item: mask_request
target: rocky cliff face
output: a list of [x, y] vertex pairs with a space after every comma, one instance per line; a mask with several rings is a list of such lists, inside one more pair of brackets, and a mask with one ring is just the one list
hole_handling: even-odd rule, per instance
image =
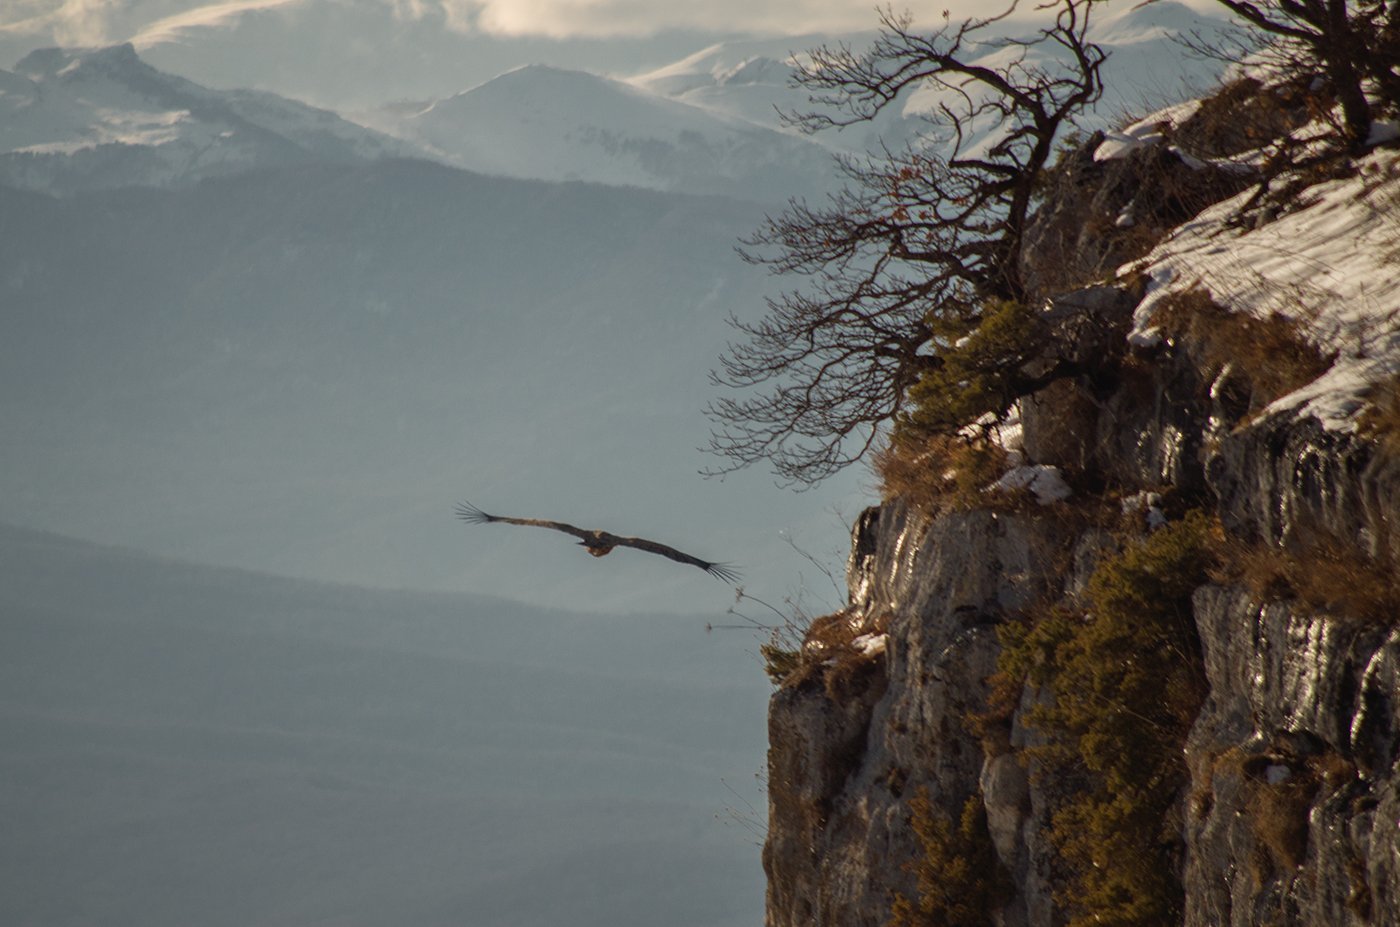
[[989, 686], [1007, 638], [998, 631], [1055, 602], [1083, 614], [1085, 587], [1107, 556], [1195, 508], [1214, 520], [1222, 550], [1244, 551], [1277, 565], [1284, 589], [1261, 588], [1256, 569], [1223, 563], [1188, 598], [1200, 651], [1193, 656], [1204, 699], [1177, 748], [1186, 772], [1168, 796], [1160, 843], [1177, 895], [1168, 920], [1198, 927], [1262, 925], [1400, 925], [1400, 615], [1341, 591], [1304, 595], [1301, 573], [1324, 573], [1346, 558], [1356, 562], [1339, 585], [1386, 584], [1397, 568], [1390, 528], [1400, 512], [1400, 464], [1376, 436], [1328, 425], [1298, 407], [1249, 411], [1230, 397], [1229, 374], [1191, 337], [1125, 340], [1140, 293], [1126, 286], [1084, 292], [1050, 307], [1066, 319], [1090, 320], [1118, 346], [1111, 376], [1062, 382], [1022, 403], [1023, 451], [1029, 462], [1061, 467], [1079, 492], [1053, 505], [1001, 499], [924, 514], [897, 499], [866, 511], [853, 530], [849, 608], [834, 619], [860, 647], [810, 644], [809, 671], [790, 675], [770, 706], [770, 827], [765, 853], [769, 927], [890, 924], [896, 897], [920, 897], [918, 864], [929, 852], [915, 825], [915, 797], [926, 796], [935, 813], [955, 822], [970, 797], [985, 810], [985, 833], [1011, 882], [990, 913], [990, 923], [1034, 927], [1094, 922], [1093, 912], [1066, 899], [1070, 865], [1052, 837], [1054, 815], [1066, 805], [1066, 786], [1036, 758], [1048, 735], [1034, 712], [1054, 695], [1028, 679], [998, 723], [987, 724]]
[[[1058, 876], [1045, 828], [1058, 799], [1053, 782], [1038, 782], [1024, 751], [1038, 736], [1023, 720], [1038, 694], [1028, 687], [1004, 740], [996, 741], [969, 721], [984, 710], [1000, 647], [997, 626], [1049, 591], [1071, 595], [1084, 585], [1106, 542], [1101, 527], [1082, 528], [1064, 511], [1075, 500], [1057, 507], [962, 511], [927, 517], [896, 501], [868, 510], [855, 528], [847, 620], [859, 631], [886, 634], [883, 652], [850, 654], [776, 693], [770, 708], [770, 832], [764, 858], [769, 881], [769, 925], [885, 925], [895, 895], [917, 896], [911, 865], [922, 851], [911, 824], [910, 798], [922, 789], [953, 818], [969, 796], [980, 796], [997, 853], [1016, 888], [995, 922], [1009, 925], [1054, 925], [1066, 921], [1054, 894]], [[1400, 629], [1291, 602], [1263, 602], [1241, 585], [1208, 584], [1194, 593], [1193, 610], [1204, 653], [1208, 697], [1183, 747], [1192, 780], [1179, 801], [1186, 925], [1392, 925], [1400, 923]], [[1140, 486], [1156, 489], [1207, 482], [1224, 520], [1265, 534], [1298, 529], [1307, 515], [1340, 537], [1372, 536], [1396, 511], [1387, 474], [1351, 437], [1331, 435], [1304, 421], [1283, 429], [1261, 422], [1207, 448], [1208, 414], [1190, 422], [1189, 407], [1164, 401], [1123, 433], [1104, 422], [1093, 432], [1113, 454], [1132, 450]], [[1028, 435], [1036, 415], [1058, 413], [1050, 403], [1027, 415]]]
[[909, 800], [922, 788], [955, 814], [969, 796], [984, 791], [999, 853], [1021, 880], [1024, 899], [1007, 923], [1049, 923], [1044, 916], [1032, 917], [1029, 908], [1047, 908], [1041, 872], [1034, 862], [1038, 849], [1027, 775], [1006, 744], [983, 745], [970, 729], [967, 718], [982, 708], [998, 651], [996, 623], [1005, 610], [1026, 604], [1053, 574], [1057, 551], [1074, 540], [1053, 515], [1022, 515], [975, 511], [928, 520], [896, 502], [864, 513], [857, 527], [850, 575], [853, 597], [849, 620], [863, 628], [884, 628], [888, 638], [884, 653], [857, 658], [859, 665], [839, 675], [839, 685], [826, 685], [837, 669], [779, 689], [770, 708], [770, 830], [763, 861], [769, 878], [769, 925], [878, 925], [887, 922], [894, 893], [914, 894], [914, 877], [904, 869], [919, 850], [910, 822]]

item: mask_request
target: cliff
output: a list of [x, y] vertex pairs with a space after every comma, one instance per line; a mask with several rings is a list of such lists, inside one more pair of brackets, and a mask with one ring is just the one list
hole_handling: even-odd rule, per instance
[[1143, 172], [1201, 170], [1200, 160], [1173, 149], [1169, 138], [1120, 161], [1093, 138], [1072, 163], [1080, 196], [1052, 198], [1036, 242], [1048, 254], [1043, 277], [1052, 281], [1071, 255], [1083, 270], [1116, 265], [1120, 241], [1085, 236], [1084, 209], [1119, 218], [1150, 193], [1150, 213], [1176, 230], [1109, 282], [1048, 300], [1046, 355], [1093, 355], [1093, 370], [1026, 398], [1005, 442], [1024, 473], [1055, 474], [1075, 490], [1068, 499], [989, 489], [920, 505], [897, 497], [863, 513], [853, 531], [848, 608], [815, 624], [770, 702], [767, 925], [1060, 924], [1312, 925], [1400, 926], [1400, 614], [1392, 524], [1400, 507], [1400, 458], [1393, 424], [1400, 289], [1397, 157], [1380, 151], [1280, 210], [1244, 222], [1249, 194], [1217, 170], [1212, 205], [1169, 203]]

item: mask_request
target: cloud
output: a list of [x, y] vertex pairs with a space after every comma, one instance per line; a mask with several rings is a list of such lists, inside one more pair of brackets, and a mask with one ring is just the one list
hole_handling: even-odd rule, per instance
[[[642, 36], [673, 29], [791, 34], [824, 31], [848, 31], [869, 29], [876, 24], [876, 4], [870, 0], [704, 0], [700, 2], [677, 2], [673, 0], [441, 0], [450, 23], [501, 36], [544, 36], [552, 38]], [[971, 6], [972, 0], [951, 0], [956, 6]]]
[[[58, 44], [89, 46], [129, 40], [142, 47], [186, 39], [193, 30], [231, 26], [245, 13], [297, 5], [328, 9], [381, 8], [400, 21], [430, 20], [458, 33], [504, 37], [590, 38], [645, 37], [673, 30], [791, 35], [820, 32], [835, 33], [867, 30], [876, 27], [876, 9], [884, 0], [597, 0], [213, 0], [0, 0], [0, 34], [43, 36]], [[931, 4], [915, 4], [910, 0], [893, 0], [893, 9], [911, 8], [930, 25], [937, 22], [945, 8], [956, 18], [1002, 10], [1009, 0], [955, 0], [936, 0]], [[1184, 0], [1189, 5], [1215, 5], [1213, 0]], [[1032, 0], [1021, 0], [1022, 12], [1035, 9]], [[1113, 6], [1121, 7], [1138, 0], [1114, 0]]]
[[[304, 0], [104, 0], [0, 0], [0, 35], [29, 36], [38, 41], [69, 47], [91, 47], [129, 41], [140, 47], [181, 40], [194, 30], [229, 25], [244, 13], [309, 2]], [[368, 0], [392, 6], [406, 2], [419, 6], [436, 6], [440, 0]], [[348, 0], [330, 0], [336, 4]]]
[[[688, 29], [707, 32], [764, 33], [787, 35], [821, 32], [839, 33], [869, 30], [877, 26], [877, 9], [888, 5], [884, 0], [653, 0], [387, 0], [400, 9], [410, 6], [416, 10], [441, 9], [449, 28], [498, 36], [563, 38], [640, 37], [670, 30]], [[910, 9], [918, 26], [939, 25], [946, 10], [955, 20], [1004, 12], [1012, 0], [936, 0], [932, 3], [915, 3], [910, 0], [894, 0], [888, 4], [898, 13]], [[1017, 17], [1039, 17], [1047, 15], [1031, 0], [1020, 0]], [[1188, 7], [1216, 8], [1216, 0], [1180, 0]], [[1140, 0], [1111, 0], [1110, 7], [1124, 9]]]
[[272, 9], [295, 3], [300, 0], [225, 0], [219, 2], [198, 7], [159, 19], [145, 26], [129, 40], [139, 49], [166, 42], [178, 41], [192, 30], [221, 25], [248, 12]]
[[123, 0], [66, 0], [56, 3], [45, 0], [17, 0], [12, 4], [7, 4], [0, 32], [21, 35], [49, 36], [58, 44], [68, 46], [87, 46], [107, 44], [114, 32], [113, 22], [127, 10], [129, 4]]
[[[0, 32], [49, 36], [62, 45], [96, 45], [129, 40], [141, 47], [182, 39], [192, 30], [229, 25], [244, 13], [292, 5], [380, 5], [402, 20], [437, 19], [456, 32], [512, 37], [586, 38], [647, 36], [663, 31], [689, 29], [708, 32], [765, 32], [778, 34], [869, 29], [875, 22], [877, 0], [702, 0], [693, 3], [674, 0], [214, 0], [0, 0]], [[978, 0], [944, 0], [944, 4], [971, 4]]]

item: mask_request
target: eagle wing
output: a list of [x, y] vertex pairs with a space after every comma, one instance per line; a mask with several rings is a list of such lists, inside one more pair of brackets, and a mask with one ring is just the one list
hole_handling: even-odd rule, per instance
[[479, 524], [500, 523], [551, 528], [577, 537], [585, 541], [601, 541], [619, 546], [629, 547], [666, 557], [674, 561], [699, 567], [708, 573], [730, 583], [736, 583], [740, 577], [739, 570], [728, 564], [705, 561], [669, 546], [642, 538], [618, 536], [606, 532], [586, 530], [561, 522], [538, 519], [508, 517], [491, 515], [464, 501], [456, 506], [457, 516], [466, 522]]
[[544, 527], [563, 532], [585, 540], [593, 539], [597, 533], [561, 522], [539, 519], [498, 516], [488, 514], [469, 503], [464, 502], [458, 504], [456, 508], [457, 517], [467, 522], [476, 524], [503, 523], [518, 525]]
[[733, 565], [705, 561], [697, 557], [685, 553], [667, 545], [641, 538], [632, 537], [608, 536], [620, 546], [630, 547], [669, 558], [675, 561], [696, 566], [729, 583], [736, 583], [740, 577], [739, 571]]

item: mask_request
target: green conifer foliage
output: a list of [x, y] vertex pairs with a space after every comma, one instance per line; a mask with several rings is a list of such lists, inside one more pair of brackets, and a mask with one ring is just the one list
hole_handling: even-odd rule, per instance
[[1009, 891], [1009, 880], [995, 852], [987, 826], [985, 808], [979, 794], [968, 797], [956, 827], [933, 803], [922, 788], [910, 802], [913, 826], [923, 852], [912, 866], [917, 877], [919, 898], [917, 902], [899, 894], [894, 901], [890, 927], [990, 927], [994, 922], [992, 914], [1004, 901]]
[[1024, 365], [1033, 357], [1042, 337], [1032, 309], [1017, 301], [995, 301], [985, 304], [979, 316], [971, 322], [959, 322], [958, 327], [942, 336], [950, 344], [940, 351], [941, 364], [926, 370], [909, 390], [908, 411], [900, 421], [901, 430], [924, 434], [949, 434], [988, 415], [1000, 422], [1025, 389]]
[[999, 669], [1003, 679], [1019, 677], [1052, 695], [1026, 719], [1050, 741], [1032, 752], [1042, 775], [1053, 776], [1065, 799], [1052, 820], [1051, 835], [1066, 881], [1059, 900], [1070, 914], [1069, 927], [1137, 927], [1179, 924], [1183, 896], [1175, 864], [1181, 836], [1171, 814], [1189, 779], [1181, 748], [1205, 695], [1202, 657], [1191, 608], [1191, 594], [1206, 581], [1217, 548], [1215, 524], [1203, 514], [1196, 513], [1130, 544], [1100, 565], [1089, 581], [1084, 612], [1059, 609], [1005, 638], [1006, 648]]

